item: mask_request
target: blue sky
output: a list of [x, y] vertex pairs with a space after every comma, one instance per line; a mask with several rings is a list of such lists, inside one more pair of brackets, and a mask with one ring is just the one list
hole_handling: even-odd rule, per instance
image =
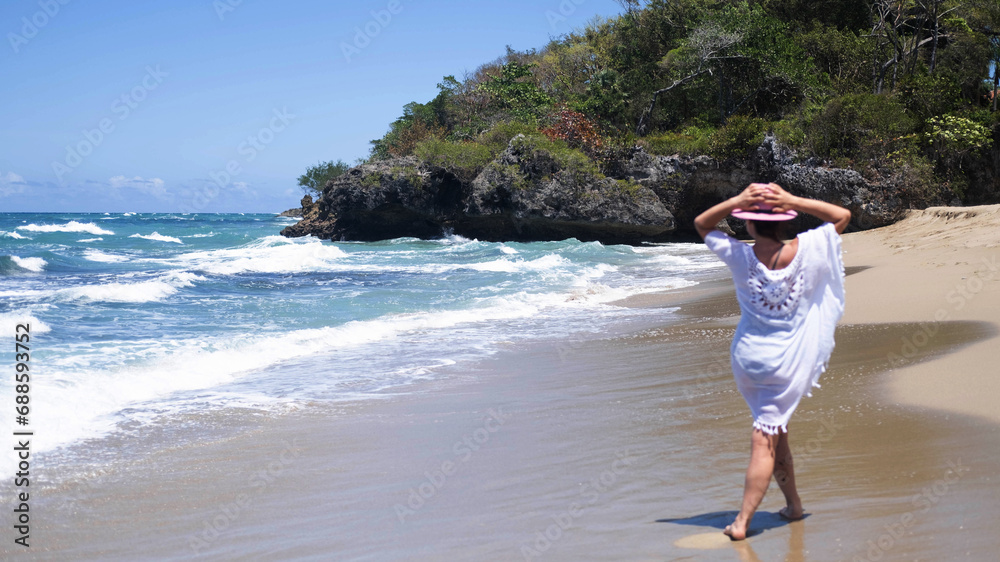
[[518, 50], [543, 47], [549, 39], [582, 27], [593, 18], [617, 15], [622, 8], [612, 0], [520, 0], [456, 2], [421, 0], [384, 0], [345, 2], [302, 0], [148, 0], [144, 1], [78, 0], [6, 0], [0, 7], [0, 29], [4, 36], [0, 57], [4, 85], [0, 93], [0, 212], [27, 211], [90, 212], [277, 212], [296, 205], [302, 194], [296, 178], [318, 161], [342, 159], [349, 162], [368, 154], [369, 140], [381, 137], [407, 102], [432, 100], [443, 75], [461, 75], [504, 54], [506, 44]]

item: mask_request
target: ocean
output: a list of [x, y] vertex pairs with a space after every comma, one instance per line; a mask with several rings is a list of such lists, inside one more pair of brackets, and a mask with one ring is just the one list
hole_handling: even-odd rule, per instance
[[[33, 432], [32, 453], [48, 463], [48, 476], [58, 481], [58, 463], [72, 462], [73, 450], [86, 450], [89, 459], [100, 458], [94, 451], [117, 436], [142, 434], [144, 428], [210, 422], [232, 410], [278, 417], [320, 403], [374, 399], [405, 391], [417, 381], [453, 375], [462, 364], [481, 360], [512, 344], [602, 336], [668, 322], [671, 308], [631, 308], [611, 304], [633, 295], [682, 288], [719, 275], [723, 265], [700, 244], [661, 244], [637, 247], [571, 240], [529, 243], [482, 242], [445, 234], [435, 241], [406, 238], [370, 243], [321, 241], [314, 238], [286, 239], [277, 233], [295, 220], [264, 214], [0, 214], [0, 337], [9, 339], [0, 356], [5, 372], [13, 370], [16, 325], [30, 325], [30, 375], [27, 425], [16, 425], [14, 375], [0, 378], [0, 434], [27, 429]], [[15, 455], [2, 455], [4, 474], [13, 473]]]
[[[810, 518], [790, 525], [776, 514], [785, 502], [777, 488], [770, 490], [754, 520], [758, 535], [734, 544], [720, 533], [740, 505], [752, 417], [732, 380], [728, 356], [737, 308], [726, 268], [701, 244], [607, 245], [591, 242], [488, 243], [445, 234], [434, 240], [401, 239], [368, 243], [283, 238], [277, 233], [293, 220], [272, 215], [0, 214], [0, 366], [0, 432], [7, 433], [0, 485], [0, 559], [19, 560], [604, 560], [948, 558], [958, 552], [977, 560], [995, 551], [989, 529], [995, 507], [998, 452], [996, 427], [968, 417], [898, 405], [883, 383], [895, 374], [886, 359], [920, 323], [844, 325], [822, 389], [801, 404], [794, 417], [795, 472]], [[922, 361], [992, 335], [979, 323], [955, 323], [927, 343]], [[30, 366], [28, 383], [16, 381], [18, 364]]]

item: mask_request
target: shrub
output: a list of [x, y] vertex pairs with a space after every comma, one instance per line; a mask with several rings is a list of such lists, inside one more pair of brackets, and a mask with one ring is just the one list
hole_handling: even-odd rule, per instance
[[914, 131], [915, 123], [896, 99], [886, 94], [849, 94], [831, 99], [807, 126], [808, 135], [807, 146], [817, 156], [866, 161], [877, 167], [885, 164], [885, 155], [897, 150], [900, 142], [908, 142], [908, 135]]
[[634, 154], [634, 149], [640, 143], [636, 137], [630, 133], [621, 136], [613, 137], [608, 137], [602, 140], [602, 145], [595, 158], [599, 164], [601, 172], [607, 176], [619, 178], [627, 175], [626, 166]]
[[382, 182], [383, 178], [382, 174], [376, 171], [369, 174], [363, 176], [361, 180], [361, 185], [367, 188], [374, 188], [380, 186]]
[[806, 140], [806, 133], [799, 119], [792, 117], [776, 122], [772, 124], [772, 130], [778, 141], [787, 146], [794, 148], [802, 147]]
[[935, 156], [938, 160], [946, 163], [956, 161], [960, 163], [962, 156], [971, 152], [988, 147], [992, 144], [991, 131], [986, 127], [968, 118], [952, 114], [932, 118], [927, 122], [928, 128], [924, 135], [925, 140], [932, 148]]
[[478, 138], [479, 143], [489, 147], [494, 154], [497, 154], [507, 147], [511, 139], [520, 134], [531, 135], [538, 134], [538, 129], [533, 125], [517, 121], [504, 121], [496, 124], [488, 130], [480, 134]]
[[582, 113], [564, 107], [551, 117], [552, 124], [540, 131], [551, 140], [560, 140], [565, 142], [569, 147], [581, 149], [591, 155], [595, 155], [602, 146], [602, 140], [595, 123]]
[[597, 163], [581, 151], [570, 147], [564, 142], [560, 140], [551, 140], [541, 135], [527, 135], [513, 140], [514, 145], [518, 151], [535, 162], [543, 162], [547, 160], [552, 161], [560, 174], [571, 178], [577, 182], [581, 182], [596, 178], [603, 180], [604, 176], [600, 171]]
[[761, 144], [766, 130], [766, 123], [763, 119], [739, 115], [732, 115], [724, 126], [710, 135], [708, 143], [708, 153], [718, 160], [724, 160], [730, 158], [739, 158], [747, 156], [749, 152]]
[[462, 180], [468, 182], [475, 178], [484, 167], [492, 160], [493, 156], [489, 147], [475, 142], [452, 142], [433, 137], [417, 143], [414, 153], [417, 157], [431, 164], [446, 168], [454, 173]]
[[440, 126], [434, 125], [430, 125], [422, 119], [416, 119], [411, 122], [399, 128], [398, 133], [387, 146], [387, 150], [392, 157], [401, 157], [413, 154], [417, 144], [428, 138], [435, 137], [443, 137], [446, 133], [446, 129]]
[[656, 136], [650, 135], [638, 141], [649, 153], [659, 155], [668, 155], [678, 154], [682, 156], [704, 154], [709, 153], [709, 139], [715, 129], [693, 125], [679, 131], [667, 132]]

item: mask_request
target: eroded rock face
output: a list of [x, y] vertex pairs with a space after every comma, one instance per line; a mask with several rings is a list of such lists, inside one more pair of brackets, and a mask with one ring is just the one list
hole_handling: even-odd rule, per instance
[[314, 202], [311, 196], [305, 195], [301, 201], [301, 220], [297, 223], [283, 229], [279, 234], [292, 238], [313, 235], [322, 239], [332, 239], [335, 221], [329, 215], [324, 206]]
[[522, 138], [515, 138], [504, 152], [471, 182], [463, 182], [451, 171], [409, 158], [387, 160], [359, 166], [327, 184], [318, 203], [318, 211], [281, 232], [286, 236], [310, 234], [327, 239], [376, 240], [408, 236], [427, 238], [439, 237], [446, 230], [468, 237], [494, 241], [507, 240], [529, 241], [574, 238], [612, 243], [634, 243], [672, 231], [674, 227], [673, 217], [651, 190], [633, 182], [603, 178], [589, 170], [572, 169], [543, 154], [532, 152]]
[[[751, 182], [776, 182], [795, 195], [831, 202], [852, 210], [852, 228], [867, 229], [891, 224], [903, 218], [911, 203], [899, 195], [906, 187], [901, 177], [893, 176], [876, 183], [869, 182], [856, 170], [826, 167], [816, 162], [795, 163], [795, 153], [780, 144], [769, 134], [751, 158], [744, 162], [729, 161], [721, 163], [707, 156], [687, 157], [650, 155], [637, 146], [627, 162], [620, 167], [621, 173], [652, 189], [678, 221], [676, 234], [694, 234], [693, 220], [700, 212], [717, 203], [737, 194]], [[793, 230], [805, 230], [819, 223], [811, 217], [803, 216], [791, 225]], [[739, 219], [730, 219], [729, 224], [737, 234], [745, 234], [745, 225]]]
[[755, 164], [763, 181], [773, 181], [796, 195], [827, 201], [848, 208], [852, 213], [852, 226], [858, 229], [868, 229], [888, 225], [904, 218], [909, 205], [899, 194], [905, 186], [901, 185], [902, 179], [898, 176], [889, 177], [878, 183], [871, 183], [855, 170], [839, 168], [830, 168], [808, 163], [800, 164], [791, 162], [791, 152], [777, 143], [773, 136], [767, 136], [757, 151], [757, 160]]
[[[434, 239], [447, 230], [467, 237], [493, 241], [561, 240], [570, 237], [607, 243], [635, 243], [676, 239], [694, 236], [693, 219], [705, 209], [740, 192], [748, 183], [774, 181], [797, 195], [830, 201], [853, 211], [852, 228], [864, 229], [887, 225], [901, 219], [912, 202], [903, 199], [904, 180], [898, 175], [873, 184], [854, 170], [825, 167], [815, 162], [796, 163], [792, 152], [768, 135], [751, 159], [720, 162], [706, 156], [688, 157], [651, 155], [636, 146], [615, 162], [613, 177], [603, 177], [591, 163], [559, 157], [537, 147], [530, 138], [519, 135], [473, 181], [462, 181], [456, 172], [408, 157], [360, 165], [327, 184], [318, 202], [303, 206], [303, 220], [281, 232], [287, 236], [313, 235], [324, 239], [377, 240], [408, 236]], [[816, 225], [816, 220], [804, 216], [791, 226], [799, 231]], [[738, 235], [746, 231], [741, 220], [732, 219], [729, 224]]]
[[575, 169], [536, 151], [529, 140], [520, 134], [471, 184], [462, 217], [455, 231], [485, 240], [556, 240], [575, 238], [585, 241], [598, 240], [607, 243], [633, 243], [672, 232], [675, 228], [674, 218], [651, 189], [631, 181], [602, 177], [593, 170]]

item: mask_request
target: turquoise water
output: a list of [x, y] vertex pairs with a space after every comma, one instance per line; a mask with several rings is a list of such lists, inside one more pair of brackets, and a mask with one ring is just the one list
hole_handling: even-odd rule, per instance
[[[631, 295], [692, 285], [721, 266], [700, 245], [610, 246], [573, 240], [539, 243], [486, 243], [449, 235], [437, 240], [400, 239], [376, 243], [324, 242], [313, 238], [285, 239], [277, 233], [294, 220], [267, 215], [70, 214], [6, 214], [0, 214], [0, 336], [9, 340], [0, 361], [11, 367], [15, 324], [26, 321], [31, 327], [30, 428], [35, 431], [35, 451], [45, 451], [113, 433], [119, 428], [197, 409], [253, 408], [277, 412], [308, 403], [374, 397], [386, 388], [403, 390], [414, 381], [438, 376], [440, 367], [483, 358], [512, 343], [608, 331], [638, 319], [670, 315], [666, 309], [635, 310], [607, 304]], [[13, 410], [13, 376], [0, 379], [0, 411]], [[13, 431], [14, 415], [0, 415], [0, 432]]]

